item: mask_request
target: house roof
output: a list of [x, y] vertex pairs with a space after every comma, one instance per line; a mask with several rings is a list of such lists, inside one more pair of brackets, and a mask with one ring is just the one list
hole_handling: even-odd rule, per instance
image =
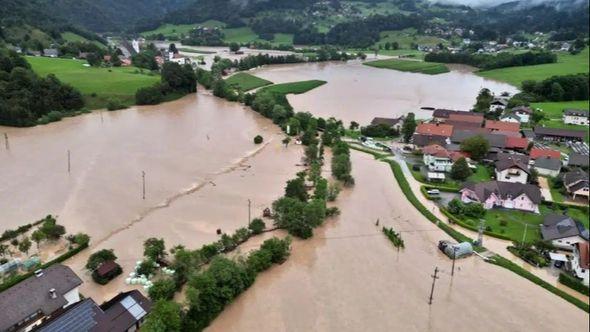
[[446, 145], [446, 138], [442, 136], [430, 135], [414, 134], [412, 140], [413, 144], [417, 146], [426, 146], [434, 143], [442, 145]]
[[505, 142], [506, 148], [513, 149], [526, 149], [528, 146], [529, 142], [527, 138], [519, 137], [513, 137], [507, 136]]
[[464, 113], [468, 113], [464, 111], [455, 110], [443, 109], [434, 109], [433, 113], [433, 117], [438, 118], [449, 118], [450, 114]]
[[388, 118], [376, 117], [371, 121], [371, 125], [375, 125], [384, 124], [389, 126], [393, 126], [399, 123], [403, 120], [403, 117], [395, 118]]
[[492, 194], [505, 198], [509, 195], [513, 198], [515, 198], [523, 194], [525, 194], [533, 203], [537, 204], [541, 203], [542, 198], [540, 190], [538, 186], [527, 184], [506, 182], [494, 181], [487, 181], [489, 182], [470, 183], [465, 185], [462, 189], [462, 191], [466, 189], [474, 192], [480, 202], [486, 201]]
[[519, 106], [512, 108], [512, 112], [518, 113], [522, 113], [531, 114], [533, 113], [533, 111], [530, 107], [524, 106]]
[[417, 126], [416, 133], [427, 135], [433, 135], [446, 137], [450, 137], [453, 132], [453, 126], [444, 124], [432, 123], [421, 123]]
[[90, 297], [76, 304], [69, 307], [62, 313], [41, 325], [36, 331], [43, 332], [82, 331], [94, 332], [111, 331], [126, 331], [133, 326], [150, 312], [152, 305], [150, 301], [137, 290], [121, 293], [99, 307]]
[[500, 120], [504, 120], [507, 119], [512, 118], [518, 121], [519, 122], [521, 122], [521, 117], [513, 113], [508, 113], [503, 115], [500, 118]]
[[547, 157], [551, 158], [560, 159], [561, 157], [561, 152], [554, 150], [546, 149], [532, 148], [530, 151], [530, 158], [532, 159], [536, 159], [542, 157]]
[[520, 123], [506, 122], [501, 121], [487, 120], [485, 124], [485, 128], [495, 131], [506, 131], [519, 132], [520, 130]]
[[503, 99], [496, 99], [491, 102], [491, 105], [500, 105], [504, 106], [508, 105], [508, 102]]
[[588, 178], [588, 173], [580, 169], [578, 169], [568, 172], [563, 175], [563, 180], [565, 187], [569, 187], [577, 183], [585, 183], [585, 186], [588, 186], [589, 176]]
[[552, 240], [575, 236], [580, 236], [588, 241], [589, 234], [587, 229], [579, 222], [566, 215], [554, 214], [548, 214], [544, 219], [543, 223], [541, 226], [541, 233], [544, 240]]
[[535, 138], [535, 134], [533, 130], [528, 128], [524, 128], [526, 129], [522, 129], [521, 132], [525, 138], [533, 140]]
[[436, 144], [432, 144], [427, 146], [423, 148], [422, 149], [423, 154], [427, 155], [431, 155], [440, 158], [447, 158], [452, 160], [455, 161], [461, 158], [466, 156], [464, 153], [456, 151], [449, 151], [440, 145]]
[[560, 170], [562, 165], [560, 160], [558, 159], [546, 157], [542, 157], [535, 160], [535, 162], [534, 167], [543, 169], [555, 171], [559, 171]]
[[[47, 316], [68, 303], [64, 296], [69, 291], [79, 286], [82, 282], [80, 278], [68, 267], [60, 264], [55, 264], [42, 271], [42, 275], [38, 277], [34, 275], [0, 293], [0, 330], [5, 330], [34, 314], [40, 311]], [[54, 299], [50, 297], [49, 293], [50, 289], [55, 289], [57, 297]]]
[[552, 128], [537, 126], [534, 129], [535, 135], [540, 136], [552, 136], [556, 137], [569, 138], [584, 139], [587, 133], [587, 130], [574, 130], [558, 128]]
[[506, 145], [506, 136], [501, 134], [487, 133], [485, 129], [481, 128], [481, 130], [454, 130], [451, 139], [452, 143], [461, 143], [465, 140], [474, 136], [480, 135], [486, 139], [489, 143], [491, 147], [504, 148]]
[[499, 153], [497, 157], [498, 159], [495, 164], [495, 168], [499, 171], [503, 171], [507, 169], [514, 168], [519, 168], [529, 174], [529, 169], [528, 164], [529, 160], [528, 156], [524, 155], [511, 154], [505, 153]]
[[118, 266], [119, 265], [112, 260], [111, 260], [103, 262], [99, 267], [98, 267], [96, 271], [99, 276], [104, 276], [106, 275], [117, 268]]
[[589, 157], [588, 155], [584, 155], [577, 153], [570, 153], [569, 158], [568, 165], [573, 166], [579, 166], [583, 167], [589, 165]]
[[590, 248], [589, 244], [586, 240], [585, 242], [580, 242], [576, 244], [580, 256], [580, 260], [579, 264], [582, 268], [586, 269], [590, 268]]
[[564, 111], [564, 115], [567, 116], [589, 117], [589, 112], [588, 110], [572, 109], [565, 109]]
[[483, 114], [471, 112], [453, 112], [455, 113], [450, 113], [448, 117], [448, 120], [452, 121], [463, 122], [468, 122], [478, 124], [480, 127], [483, 122], [484, 118]]

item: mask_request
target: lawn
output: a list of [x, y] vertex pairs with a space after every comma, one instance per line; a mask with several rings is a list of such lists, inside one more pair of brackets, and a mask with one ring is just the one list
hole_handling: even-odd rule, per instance
[[589, 73], [589, 67], [588, 59], [589, 55], [589, 48], [585, 48], [582, 52], [576, 55], [572, 55], [566, 52], [559, 52], [557, 63], [528, 66], [513, 67], [497, 69], [486, 71], [478, 71], [477, 74], [484, 77], [506, 82], [520, 88], [522, 82], [526, 80], [535, 80], [539, 81], [557, 75], [561, 75], [581, 73]]
[[590, 108], [589, 101], [567, 101], [563, 102], [554, 102], [532, 103], [530, 107], [542, 109], [546, 116], [550, 118], [561, 119], [563, 114], [563, 110], [569, 108], [574, 109], [578, 109], [589, 110]]
[[260, 40], [258, 35], [249, 27], [242, 27], [238, 28], [223, 29], [224, 37], [224, 41], [228, 43], [234, 42], [239, 43], [248, 43]]
[[301, 94], [316, 88], [327, 83], [326, 81], [316, 80], [309, 80], [307, 81], [302, 81], [286, 83], [271, 85], [260, 90], [263, 91], [268, 91], [274, 93], [286, 95], [287, 94]]
[[[31, 65], [34, 71], [40, 75], [45, 76], [49, 74], [55, 74], [60, 80], [69, 84], [80, 90], [85, 97], [88, 108], [92, 109], [104, 107], [108, 98], [117, 98], [127, 105], [133, 105], [136, 90], [142, 87], [150, 86], [160, 81], [160, 76], [151, 72], [141, 73], [139, 69], [132, 67], [121, 67], [105, 68], [87, 67], [83, 66], [87, 61], [67, 59], [60, 59], [40, 57], [27, 57], [27, 60]], [[95, 98], [91, 94], [96, 94]]]
[[272, 42], [273, 44], [282, 45], [292, 45], [294, 36], [293, 34], [277, 33], [273, 35], [275, 36], [274, 37]]
[[472, 182], [483, 182], [491, 180], [491, 172], [489, 168], [483, 165], [477, 165], [477, 169], [475, 171], [471, 176], [467, 178], [467, 181]]
[[[553, 213], [561, 214], [565, 212], [557, 208], [552, 209], [545, 205], [539, 205], [540, 213], [538, 214], [515, 210], [492, 209], [487, 211], [484, 218], [485, 222], [486, 230], [500, 235], [509, 237], [512, 241], [522, 242], [526, 223], [526, 242], [532, 242], [541, 239], [540, 230], [540, 226], [543, 222], [544, 217], [548, 214]], [[573, 208], [569, 208], [566, 213], [576, 220], [582, 222], [588, 229], [588, 211], [585, 212], [579, 209]], [[480, 220], [469, 219], [465, 221], [472, 226], [477, 226]], [[504, 227], [502, 224], [503, 220], [505, 223]]]
[[84, 37], [74, 33], [70, 32], [65, 32], [61, 34], [62, 39], [63, 39], [68, 42], [89, 42], [103, 48], [105, 47], [105, 45], [95, 40], [90, 41]]
[[383, 68], [409, 72], [420, 73], [432, 75], [449, 72], [449, 70], [444, 64], [424, 62], [422, 61], [400, 60], [396, 59], [387, 59], [385, 60], [379, 60], [367, 62], [363, 63], [366, 65], [378, 68]]
[[264, 86], [272, 84], [272, 82], [244, 72], [239, 72], [224, 80], [228, 83], [228, 84], [243, 91], [247, 91], [258, 88]]

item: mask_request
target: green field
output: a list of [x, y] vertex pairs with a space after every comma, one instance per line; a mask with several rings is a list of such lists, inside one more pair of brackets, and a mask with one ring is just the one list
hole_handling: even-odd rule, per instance
[[224, 41], [229, 43], [233, 42], [240, 43], [248, 43], [253, 42], [259, 40], [259, 36], [249, 27], [242, 27], [238, 28], [225, 29], [223, 30], [224, 36]]
[[294, 36], [293, 34], [277, 33], [275, 35], [274, 33], [274, 38], [272, 42], [273, 44], [282, 45], [280, 44], [287, 45], [292, 45]]
[[[578, 130], [583, 130], [588, 131], [588, 127], [586, 126], [564, 124], [562, 118], [563, 110], [568, 108], [577, 109], [589, 110], [590, 108], [589, 101], [568, 101], [564, 102], [554, 102], [532, 103], [530, 107], [542, 109], [544, 113], [546, 118], [541, 121], [541, 125], [542, 124], [548, 127], [555, 128], [560, 128]], [[589, 137], [588, 132], [586, 136], [586, 140], [588, 143]]]
[[[83, 66], [87, 61], [64, 59], [60, 59], [40, 57], [27, 57], [27, 61], [29, 62], [36, 73], [42, 76], [53, 74], [62, 81], [67, 83], [78, 89], [84, 95], [88, 109], [94, 109], [104, 107], [108, 98], [117, 98], [127, 105], [133, 105], [135, 93], [138, 88], [149, 86], [160, 81], [160, 75], [149, 73], [141, 73], [139, 69], [132, 67], [121, 67], [105, 68], [87, 67]], [[91, 96], [96, 93], [96, 97]]]
[[377, 60], [363, 63], [366, 65], [378, 68], [392, 69], [394, 70], [410, 72], [428, 74], [432, 75], [449, 72], [449, 70], [444, 64], [424, 62], [422, 61], [400, 60], [398, 59], [387, 59], [385, 60]]
[[316, 88], [327, 83], [326, 81], [316, 80], [309, 80], [307, 81], [302, 81], [286, 83], [271, 85], [260, 90], [263, 91], [268, 91], [274, 93], [286, 95], [287, 94], [301, 94]]
[[62, 39], [63, 39], [68, 42], [89, 42], [103, 48], [105, 47], [105, 45], [95, 40], [89, 40], [84, 37], [74, 33], [70, 32], [65, 32], [61, 34]]
[[535, 80], [539, 81], [557, 75], [561, 75], [581, 73], [589, 73], [589, 65], [588, 61], [589, 55], [589, 48], [585, 48], [582, 52], [576, 55], [572, 55], [566, 52], [562, 52], [558, 54], [558, 59], [557, 63], [529, 66], [513, 67], [497, 69], [486, 71], [479, 71], [476, 73], [480, 76], [509, 83], [519, 88], [524, 80]]
[[491, 173], [489, 168], [483, 165], [477, 165], [477, 169], [474, 171], [472, 175], [467, 178], [468, 183], [469, 182], [483, 182], [491, 180]]
[[224, 80], [228, 84], [243, 91], [247, 91], [258, 88], [264, 86], [272, 84], [272, 82], [255, 76], [247, 73], [239, 72]]
[[411, 28], [397, 31], [382, 31], [380, 34], [380, 40], [375, 45], [384, 47], [385, 43], [390, 42], [397, 42], [400, 49], [413, 49], [412, 44], [427, 46], [435, 46], [441, 43], [447, 46], [448, 41], [444, 39], [432, 36], [421, 35], [417, 33], [416, 29]]
[[201, 26], [210, 28], [217, 27], [222, 28], [226, 25], [222, 22], [213, 20], [209, 20], [203, 23], [195, 24], [182, 24], [178, 25], [172, 24], [165, 24], [153, 30], [147, 31], [142, 32], [141, 35], [145, 37], [154, 34], [163, 34], [167, 38], [178, 39], [181, 34], [188, 34], [190, 31], [198, 26]]

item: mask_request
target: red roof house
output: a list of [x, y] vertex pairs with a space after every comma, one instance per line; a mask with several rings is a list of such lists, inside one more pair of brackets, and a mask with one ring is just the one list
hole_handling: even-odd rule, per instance
[[508, 136], [507, 138], [506, 136], [506, 148], [511, 149], [526, 149], [528, 146], [529, 142], [527, 138], [517, 137], [512, 137]]
[[434, 123], [421, 123], [417, 126], [416, 133], [424, 135], [433, 135], [447, 137], [451, 137], [453, 130], [453, 126], [444, 124]]
[[485, 128], [491, 130], [489, 131], [515, 132], [519, 132], [520, 130], [520, 123], [507, 122], [499, 121], [487, 120], [485, 124]]
[[530, 158], [532, 159], [536, 159], [542, 157], [550, 158], [559, 159], [561, 158], [561, 154], [560, 152], [555, 150], [544, 149], [533, 148], [530, 152]]

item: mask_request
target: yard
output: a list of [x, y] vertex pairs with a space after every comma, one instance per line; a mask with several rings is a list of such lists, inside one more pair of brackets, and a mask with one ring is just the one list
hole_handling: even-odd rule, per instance
[[239, 72], [224, 80], [228, 84], [243, 91], [247, 91], [258, 88], [264, 86], [272, 84], [272, 82], [244, 72]]
[[[526, 224], [526, 242], [532, 242], [541, 239], [540, 228], [544, 218], [547, 214], [554, 213], [563, 214], [564, 210], [556, 207], [552, 208], [544, 204], [540, 205], [540, 213], [538, 214], [514, 210], [496, 209], [488, 210], [484, 216], [486, 231], [510, 238], [512, 241], [521, 242], [523, 238]], [[576, 208], [567, 208], [568, 215], [584, 224], [587, 229], [589, 227], [588, 216], [588, 210], [584, 211]], [[465, 222], [472, 226], [477, 227], [479, 220], [470, 219], [466, 218]]]
[[366, 65], [378, 68], [392, 69], [394, 70], [410, 72], [427, 74], [432, 75], [444, 73], [449, 72], [449, 70], [444, 64], [424, 62], [424, 61], [403, 60], [395, 59], [388, 59], [384, 60], [377, 60], [363, 63]]
[[27, 57], [27, 60], [31, 65], [34, 71], [41, 76], [45, 76], [49, 74], [55, 74], [58, 79], [75, 87], [84, 95], [88, 109], [104, 108], [109, 98], [118, 98], [125, 104], [130, 105], [134, 104], [135, 93], [139, 88], [153, 85], [155, 83], [160, 81], [160, 75], [149, 72], [143, 72], [134, 67], [118, 67], [108, 68], [86, 67], [84, 65], [87, 61], [67, 59], [61, 59], [41, 57]]
[[589, 55], [589, 48], [585, 48], [580, 54], [572, 55], [567, 52], [559, 52], [557, 63], [528, 66], [524, 66], [503, 68], [486, 71], [478, 71], [477, 74], [484, 77], [506, 82], [520, 88], [522, 82], [526, 80], [535, 80], [539, 81], [557, 75], [562, 75], [582, 73], [589, 73], [589, 67], [588, 59]]
[[[587, 126], [563, 124], [563, 110], [569, 108], [586, 110], [590, 109], [589, 105], [589, 101], [566, 101], [564, 102], [554, 102], [532, 103], [530, 107], [542, 109], [546, 117], [541, 123], [542, 124], [548, 127], [557, 128], [571, 129], [576, 130], [588, 130]], [[588, 134], [586, 137], [586, 141], [588, 141]]]

